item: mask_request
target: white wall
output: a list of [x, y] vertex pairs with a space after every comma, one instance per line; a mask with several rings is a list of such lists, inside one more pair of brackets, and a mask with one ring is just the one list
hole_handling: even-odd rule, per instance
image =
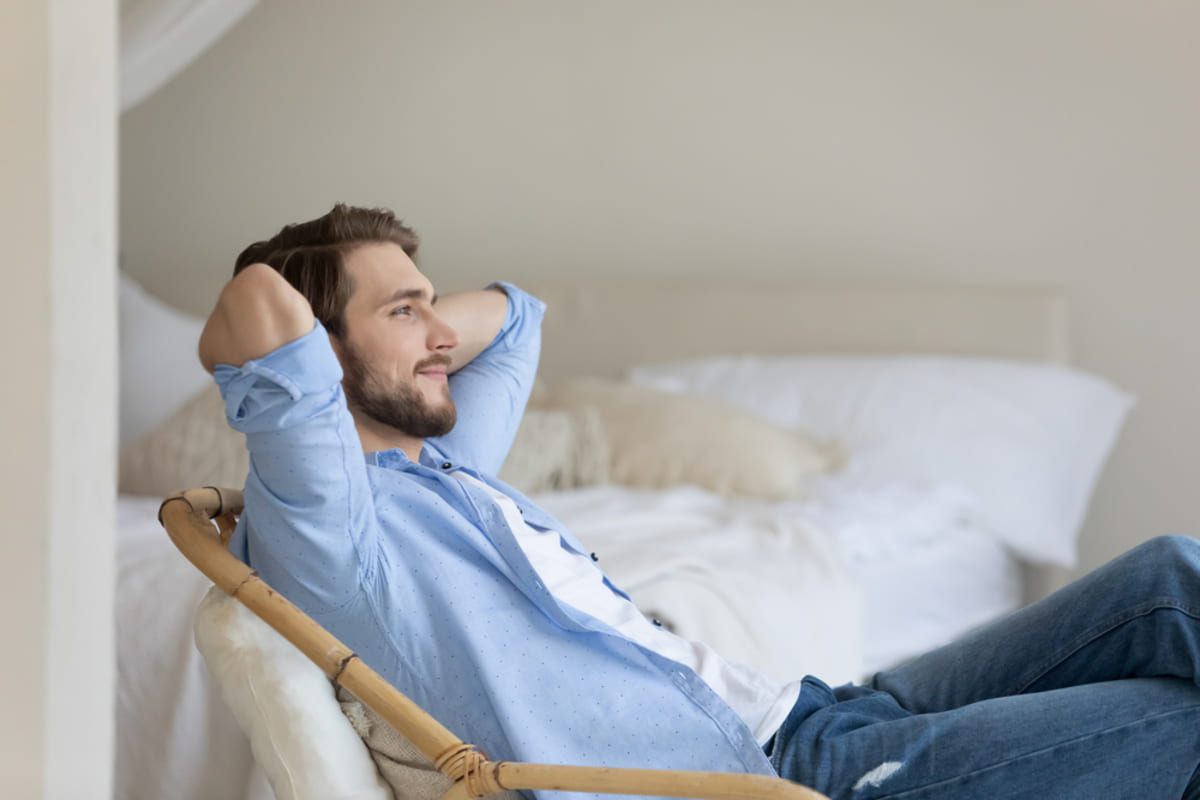
[[1200, 443], [1200, 383], [1190, 349], [1200, 336], [1194, 301], [1200, 284], [1200, 107], [1194, 82], [1200, 71], [1200, 5], [1188, 0], [1015, 0], [1003, 3], [677, 0], [565, 3], [554, 0], [323, 3], [318, 0], [267, 0], [201, 60], [123, 120], [121, 244], [129, 269], [158, 293], [199, 313], [208, 307], [240, 247], [288, 222], [321, 214], [335, 200], [395, 207], [424, 234], [425, 267], [443, 284], [479, 283], [495, 275], [595, 274], [770, 281], [806, 278], [1061, 285], [1070, 293], [1077, 361], [1138, 393], [1141, 402], [1103, 480], [1086, 533], [1086, 567], [1154, 533], [1200, 531], [1191, 503], [1190, 454]]
[[0, 551], [6, 578], [0, 586], [0, 709], [0, 796], [8, 799], [110, 797], [113, 745], [114, 630], [113, 626], [115, 406], [115, 266], [116, 220], [115, 3], [90, 0], [8, 0], [0, 30], [0, 114], [5, 146], [0, 151], [0, 238], [5, 244], [6, 301], [0, 329], [5, 378], [0, 404], [5, 444], [0, 450], [0, 504], [6, 516]]

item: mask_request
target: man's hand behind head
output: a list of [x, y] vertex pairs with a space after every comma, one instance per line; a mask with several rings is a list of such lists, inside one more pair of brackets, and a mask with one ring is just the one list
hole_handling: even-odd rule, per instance
[[314, 328], [314, 316], [310, 303], [271, 266], [259, 263], [250, 265], [238, 273], [223, 289], [216, 305], [208, 319], [199, 341], [199, 357], [206, 370], [212, 372], [217, 364], [240, 366], [247, 361], [262, 357], [280, 347], [309, 333]]

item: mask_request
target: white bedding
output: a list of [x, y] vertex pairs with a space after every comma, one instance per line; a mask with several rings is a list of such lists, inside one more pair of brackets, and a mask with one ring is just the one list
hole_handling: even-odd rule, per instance
[[848, 569], [860, 591], [865, 612], [862, 622], [862, 665], [864, 677], [946, 643], [969, 630], [1017, 608], [1022, 603], [1023, 581], [1020, 564], [1013, 552], [982, 523], [973, 496], [949, 484], [896, 483], [876, 486], [848, 474], [833, 474], [814, 487], [816, 495], [811, 502], [789, 506], [789, 512], [808, 519], [833, 535]]
[[862, 561], [851, 567], [863, 595], [864, 608], [870, 609], [863, 621], [863, 665], [866, 676], [946, 643], [969, 630], [1017, 608], [1022, 602], [1022, 583], [1020, 567], [1007, 548], [985, 534], [967, 529], [954, 537], [931, 541], [890, 557]]
[[1010, 550], [979, 523], [970, 496], [950, 486], [907, 484], [873, 486], [838, 474], [822, 481], [811, 501], [778, 503], [727, 499], [690, 487], [653, 491], [608, 486], [539, 495], [535, 498], [599, 553], [603, 567], [646, 611], [674, 624], [678, 634], [708, 642], [731, 659], [748, 662], [784, 683], [811, 673], [832, 684], [858, 679], [943, 644], [962, 633], [1020, 606], [1022, 587], [1020, 567]]
[[657, 491], [608, 486], [539, 495], [535, 498], [599, 555], [601, 567], [651, 616], [657, 616], [684, 637], [707, 642], [729, 659], [751, 664], [783, 684], [812, 672], [840, 682], [854, 679], [861, 673], [861, 600], [857, 585], [844, 566], [835, 539], [817, 526], [770, 503], [727, 500], [689, 486]]

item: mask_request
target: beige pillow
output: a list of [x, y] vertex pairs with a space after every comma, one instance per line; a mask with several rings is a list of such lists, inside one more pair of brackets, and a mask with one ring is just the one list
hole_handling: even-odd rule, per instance
[[756, 416], [707, 398], [664, 392], [627, 383], [597, 379], [578, 379], [549, 387], [543, 401], [546, 408], [577, 413], [592, 408], [599, 416], [610, 453], [610, 472], [613, 483], [654, 489], [689, 483], [719, 494], [776, 500], [804, 497], [806, 481], [833, 468], [836, 459], [830, 448], [797, 431], [780, 428]]
[[609, 483], [609, 452], [600, 417], [595, 409], [585, 408], [573, 411], [534, 409], [526, 411], [504, 464], [496, 477], [526, 494], [600, 484]]
[[205, 485], [228, 487], [242, 487], [249, 470], [249, 458], [243, 435], [229, 428], [226, 422], [224, 402], [215, 382], [200, 392], [152, 432], [140, 438], [122, 450], [119, 463], [119, 490], [126, 493], [163, 496], [179, 489]]

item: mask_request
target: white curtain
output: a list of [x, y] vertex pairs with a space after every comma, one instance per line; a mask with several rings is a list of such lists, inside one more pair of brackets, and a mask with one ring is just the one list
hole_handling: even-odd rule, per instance
[[238, 21], [256, 4], [258, 0], [121, 0], [119, 97], [121, 112], [131, 108], [150, 95], [190, 63]]

